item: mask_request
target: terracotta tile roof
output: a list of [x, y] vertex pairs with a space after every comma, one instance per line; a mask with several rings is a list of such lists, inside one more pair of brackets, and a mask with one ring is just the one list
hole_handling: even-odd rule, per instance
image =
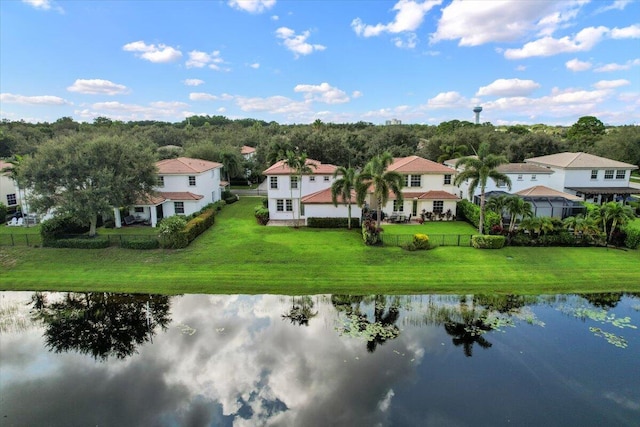
[[[331, 190], [332, 189], [329, 188], [304, 196], [301, 200], [302, 203], [309, 204], [333, 204], [331, 194]], [[352, 190], [351, 198], [354, 205], [356, 200], [356, 193]], [[337, 200], [338, 204], [343, 204], [345, 203], [342, 197], [338, 195]]]
[[525, 159], [525, 162], [548, 166], [552, 166], [568, 169], [609, 168], [638, 169], [638, 166], [609, 159], [581, 152], [574, 153], [572, 152], [565, 152], [556, 154]]
[[545, 186], [540, 185], [525, 189], [515, 193], [517, 195], [525, 197], [561, 197], [573, 201], [579, 201], [583, 198], [559, 191], [553, 189]]
[[496, 168], [497, 171], [503, 173], [523, 173], [546, 174], [552, 174], [555, 172], [548, 168], [532, 164], [526, 163], [509, 163], [501, 165]]
[[243, 145], [241, 148], [241, 153], [242, 155], [246, 155], [251, 154], [256, 152], [256, 150], [254, 147], [246, 146], [248, 145]]
[[166, 201], [188, 201], [201, 200], [204, 196], [196, 194], [189, 192], [159, 192], [147, 195], [143, 197], [136, 202], [136, 205], [145, 205], [143, 206], [151, 205], [153, 206], [158, 205]]
[[166, 199], [165, 197], [160, 194], [162, 193], [155, 193], [157, 194], [152, 194], [146, 195], [137, 200], [135, 204], [139, 206], [155, 206], [160, 204], [164, 202]]
[[[426, 192], [403, 192], [403, 198], [406, 200], [412, 199], [429, 200], [460, 200], [459, 196], [440, 190], [431, 190]], [[395, 199], [395, 195], [391, 194], [389, 199]]]
[[200, 159], [196, 159], [184, 157], [178, 157], [180, 158], [162, 160], [155, 163], [159, 174], [199, 174], [209, 170], [224, 166], [220, 163]]
[[395, 158], [393, 163], [388, 168], [388, 170], [397, 172], [403, 174], [455, 174], [455, 170], [439, 163], [417, 156], [408, 156], [410, 157], [399, 158]]
[[[311, 159], [307, 159], [305, 164], [310, 166], [312, 171], [310, 174], [303, 174], [306, 175], [333, 175], [336, 169], [337, 171], [337, 166], [330, 164], [323, 164], [316, 160]], [[285, 165], [285, 160], [280, 160], [274, 164], [264, 171], [263, 170], [263, 175], [290, 175], [294, 172], [289, 167]]]

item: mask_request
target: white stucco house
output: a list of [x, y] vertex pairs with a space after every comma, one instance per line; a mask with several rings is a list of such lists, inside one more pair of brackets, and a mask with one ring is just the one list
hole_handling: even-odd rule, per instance
[[255, 157], [256, 153], [256, 148], [250, 146], [244, 145], [241, 148], [241, 154], [245, 160], [250, 160]]
[[[287, 166], [284, 160], [278, 161], [263, 172], [266, 177], [269, 215], [271, 221], [292, 221], [299, 219], [306, 222], [307, 217], [346, 217], [346, 209], [343, 216], [339, 210], [334, 210], [325, 216], [325, 211], [332, 211], [327, 205], [318, 212], [318, 206], [311, 206], [311, 211], [307, 213], [307, 204], [300, 202], [306, 196], [329, 189], [335, 180], [333, 176], [337, 169], [336, 165], [324, 164], [314, 159], [307, 159], [305, 164], [311, 168], [311, 173], [303, 174], [300, 181], [295, 171]], [[297, 212], [299, 205], [301, 212]], [[352, 216], [356, 215], [352, 209]], [[332, 203], [330, 208], [335, 208]], [[316, 205], [314, 202], [308, 205]]]
[[145, 223], [155, 227], [160, 219], [176, 215], [189, 215], [198, 211], [208, 204], [215, 202], [221, 199], [224, 184], [221, 180], [221, 170], [223, 164], [200, 159], [181, 157], [179, 158], [162, 160], [156, 163], [158, 171], [155, 193], [148, 196], [131, 207], [128, 215], [122, 218], [119, 209], [114, 209], [115, 223], [117, 228], [130, 222]]
[[525, 159], [525, 163], [546, 168], [553, 171], [549, 183], [550, 188], [580, 197], [582, 200], [595, 203], [602, 203], [610, 201], [620, 201], [632, 194], [637, 194], [639, 189], [630, 187], [629, 183], [632, 170], [638, 169], [638, 166], [601, 157], [581, 152], [564, 152], [556, 154]]
[[[10, 208], [14, 208], [21, 204], [21, 198], [20, 191], [16, 182], [10, 177], [8, 172], [1, 172], [3, 170], [12, 168], [12, 164], [0, 160], [0, 201], [1, 203]], [[4, 221], [4, 218], [0, 219]]]

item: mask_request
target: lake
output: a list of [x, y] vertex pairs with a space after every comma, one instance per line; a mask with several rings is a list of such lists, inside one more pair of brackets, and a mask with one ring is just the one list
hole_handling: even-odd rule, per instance
[[523, 296], [507, 295], [453, 295], [369, 296], [327, 295], [299, 296], [259, 295], [195, 295], [173, 296], [92, 293], [0, 292], [0, 424], [4, 426], [528, 426], [640, 426], [640, 295], [624, 294]]

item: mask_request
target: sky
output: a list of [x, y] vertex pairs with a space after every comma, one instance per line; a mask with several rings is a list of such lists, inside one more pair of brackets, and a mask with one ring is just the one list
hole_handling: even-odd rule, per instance
[[499, 125], [528, 124], [571, 125], [583, 116], [595, 116], [608, 125], [640, 125], [640, 0], [547, 1], [543, 0], [397, 0], [279, 0], [121, 1], [1, 0], [0, 5], [0, 118], [33, 122], [52, 122], [64, 116], [88, 123], [101, 116], [123, 121], [152, 120], [178, 122], [192, 115], [220, 115], [233, 119], [250, 118], [286, 124], [370, 122], [378, 125], [395, 118], [405, 124], [436, 124], [451, 120], [475, 121], [474, 106], [482, 106], [480, 121]]

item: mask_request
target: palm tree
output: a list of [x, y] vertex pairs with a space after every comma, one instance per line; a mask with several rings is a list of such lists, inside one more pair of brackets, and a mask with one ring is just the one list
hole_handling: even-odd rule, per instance
[[506, 208], [507, 212], [510, 216], [509, 233], [513, 233], [518, 217], [525, 219], [533, 216], [533, 209], [531, 203], [525, 201], [521, 198], [517, 196], [512, 196], [508, 198]]
[[509, 197], [505, 195], [500, 195], [498, 196], [492, 197], [488, 200], [486, 204], [486, 208], [490, 211], [494, 212], [499, 215], [500, 219], [499, 225], [502, 230], [504, 228], [503, 221], [503, 215], [509, 201]]
[[[348, 209], [348, 229], [351, 229], [351, 217], [352, 195], [356, 188], [358, 180], [358, 173], [351, 167], [346, 168], [341, 166], [334, 173], [334, 178], [338, 178], [333, 183], [331, 187], [331, 195], [334, 206], [338, 206], [338, 196], [341, 197]], [[342, 176], [339, 179], [338, 176]]]
[[[298, 214], [296, 219], [295, 216], [295, 209], [293, 213], [295, 221], [294, 227], [298, 227], [301, 208], [302, 184], [302, 175], [311, 173], [313, 168], [317, 167], [314, 163], [308, 162], [306, 153], [299, 154], [291, 150], [287, 150], [283, 165], [291, 169], [291, 177], [295, 176], [297, 181], [297, 186], [299, 193], [297, 210]], [[293, 201], [293, 186], [290, 184], [291, 198]]]
[[393, 158], [390, 153], [386, 152], [371, 159], [365, 166], [358, 179], [356, 188], [358, 205], [364, 204], [366, 195], [370, 187], [373, 187], [373, 196], [377, 206], [377, 228], [380, 228], [380, 224], [382, 215], [382, 207], [388, 202], [390, 192], [394, 194], [397, 201], [401, 203], [403, 199], [401, 190], [404, 184], [404, 176], [397, 172], [387, 170], [388, 166], [393, 163]]
[[[603, 204], [600, 211], [605, 225], [611, 222], [611, 226], [608, 237], [607, 242], [611, 241], [614, 232], [618, 226], [623, 226], [634, 218], [634, 213], [632, 208], [627, 205], [622, 205], [616, 202], [610, 202]], [[606, 227], [605, 229], [605, 235], [606, 233]]]
[[221, 158], [221, 162], [226, 173], [227, 177], [227, 181], [230, 185], [231, 180], [230, 179], [231, 176], [238, 176], [242, 172], [241, 165], [238, 154], [233, 152], [226, 151], [222, 153]]
[[586, 236], [592, 238], [600, 233], [600, 230], [596, 220], [590, 217], [585, 217], [582, 213], [575, 216], [566, 217], [563, 221], [563, 227], [569, 230], [573, 230], [573, 235], [577, 237], [578, 236]]
[[501, 182], [505, 183], [510, 191], [511, 187], [511, 179], [506, 175], [497, 171], [496, 168], [502, 164], [508, 163], [507, 157], [489, 154], [489, 145], [486, 143], [482, 143], [479, 148], [477, 156], [470, 156], [461, 158], [455, 165], [457, 170], [460, 166], [464, 167], [463, 171], [457, 175], [454, 181], [454, 185], [459, 185], [465, 181], [470, 180], [469, 187], [469, 197], [472, 198], [476, 188], [480, 187], [480, 215], [478, 227], [479, 233], [483, 235], [484, 222], [485, 200], [485, 191], [488, 179], [490, 178], [496, 183]]

